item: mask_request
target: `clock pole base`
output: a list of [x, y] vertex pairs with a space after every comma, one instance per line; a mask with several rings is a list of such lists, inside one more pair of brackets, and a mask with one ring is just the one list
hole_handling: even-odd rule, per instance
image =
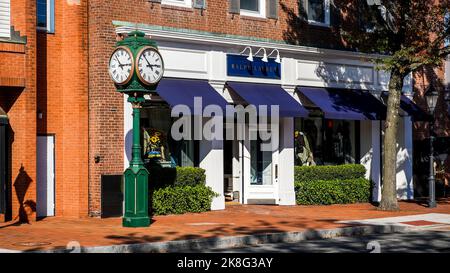
[[123, 227], [148, 227], [150, 224], [150, 218], [148, 217], [123, 217], [122, 222]]

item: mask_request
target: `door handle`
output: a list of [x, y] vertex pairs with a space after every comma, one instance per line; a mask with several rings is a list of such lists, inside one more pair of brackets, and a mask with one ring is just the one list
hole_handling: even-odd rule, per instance
[[278, 164], [275, 164], [275, 179], [278, 179]]

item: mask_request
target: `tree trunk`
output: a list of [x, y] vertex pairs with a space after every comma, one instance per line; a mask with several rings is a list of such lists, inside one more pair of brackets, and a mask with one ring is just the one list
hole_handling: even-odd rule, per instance
[[379, 209], [391, 211], [399, 210], [397, 199], [396, 186], [396, 176], [397, 154], [397, 137], [399, 118], [399, 112], [400, 100], [404, 76], [398, 71], [391, 71], [391, 76], [389, 86], [389, 92], [387, 110], [387, 114], [385, 126], [385, 132], [383, 148], [383, 160], [382, 194]]

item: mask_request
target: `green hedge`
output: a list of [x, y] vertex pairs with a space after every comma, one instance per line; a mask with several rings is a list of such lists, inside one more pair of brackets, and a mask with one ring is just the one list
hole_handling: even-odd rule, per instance
[[195, 213], [209, 211], [211, 207], [212, 198], [218, 195], [209, 187], [201, 184], [193, 186], [188, 185], [184, 186], [168, 186], [154, 190], [152, 194], [152, 213], [155, 215], [180, 214], [190, 212]]
[[371, 183], [368, 179], [361, 178], [356, 179], [338, 180], [331, 180], [325, 181], [321, 180], [309, 181], [295, 182], [296, 202], [300, 205], [319, 205], [342, 204], [366, 202], [370, 202], [371, 190]]
[[354, 164], [345, 164], [347, 165], [327, 166], [295, 166], [295, 182], [307, 182], [325, 180], [344, 180], [353, 179], [364, 178], [366, 171], [364, 165]]
[[158, 165], [146, 166], [150, 173], [149, 180], [149, 184], [150, 188], [154, 189], [161, 188], [169, 186], [183, 186], [188, 185], [192, 186], [199, 185], [204, 185], [206, 177], [205, 174], [205, 170], [195, 167], [187, 167], [165, 168]]
[[201, 184], [204, 185], [206, 180], [205, 170], [197, 167], [177, 167], [176, 170], [177, 171], [176, 178], [174, 185], [177, 186], [186, 186], [188, 185], [193, 186]]

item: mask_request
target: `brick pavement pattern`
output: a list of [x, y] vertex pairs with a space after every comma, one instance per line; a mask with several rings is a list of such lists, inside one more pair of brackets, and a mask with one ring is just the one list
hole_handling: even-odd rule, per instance
[[95, 218], [75, 218], [59, 217], [49, 218], [27, 224], [4, 223], [0, 224], [0, 249], [31, 250], [36, 250], [56, 248], [65, 248], [70, 241], [77, 241], [82, 246], [99, 246], [180, 240], [239, 235], [250, 235], [270, 233], [339, 228], [351, 226], [351, 223], [336, 223], [340, 221], [390, 217], [434, 213], [441, 213], [450, 214], [450, 201], [439, 203], [438, 208], [430, 209], [416, 203], [400, 202], [401, 211], [391, 212], [380, 211], [370, 204], [333, 205], [329, 206], [259, 206], [237, 205], [228, 206], [224, 211], [211, 211], [206, 213], [162, 216], [154, 216], [152, 225], [148, 228], [122, 228], [120, 218], [103, 219]]

